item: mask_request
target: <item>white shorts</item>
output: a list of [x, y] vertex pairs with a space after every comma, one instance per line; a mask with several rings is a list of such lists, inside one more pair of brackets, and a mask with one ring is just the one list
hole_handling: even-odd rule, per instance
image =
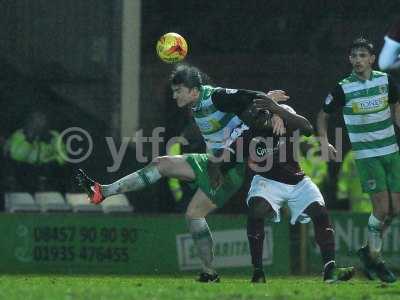
[[325, 207], [325, 203], [321, 193], [317, 186], [312, 182], [310, 178], [306, 176], [297, 185], [291, 185], [265, 178], [259, 175], [255, 175], [252, 180], [250, 189], [246, 201], [249, 205], [249, 199], [253, 197], [261, 197], [271, 205], [274, 211], [274, 222], [280, 222], [280, 208], [287, 202], [291, 215], [291, 225], [295, 224], [297, 221], [301, 223], [308, 223], [311, 219], [303, 212], [312, 202], [317, 202]]

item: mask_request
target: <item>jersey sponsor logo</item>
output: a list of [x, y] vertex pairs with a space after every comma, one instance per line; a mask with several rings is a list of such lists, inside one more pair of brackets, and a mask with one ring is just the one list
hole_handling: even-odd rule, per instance
[[264, 145], [259, 145], [259, 143], [256, 147], [256, 151], [255, 151], [258, 157], [262, 157], [266, 155], [271, 155], [273, 153], [273, 149], [269, 148], [268, 148]]
[[274, 144], [272, 139], [264, 139], [254, 138], [252, 142], [256, 142], [255, 149], [255, 153], [257, 157], [261, 158], [267, 155], [271, 155], [278, 152], [281, 146], [282, 146], [286, 143], [280, 140], [278, 141]]
[[225, 89], [226, 93], [229, 94], [233, 94], [237, 93], [238, 90], [236, 89]]
[[325, 105], [329, 105], [333, 100], [333, 98], [332, 94], [328, 94], [328, 95], [325, 100]]
[[378, 111], [387, 107], [388, 103], [388, 97], [379, 97], [381, 98], [368, 99], [363, 101], [357, 102], [353, 102], [352, 105], [352, 109], [354, 113], [364, 113]]

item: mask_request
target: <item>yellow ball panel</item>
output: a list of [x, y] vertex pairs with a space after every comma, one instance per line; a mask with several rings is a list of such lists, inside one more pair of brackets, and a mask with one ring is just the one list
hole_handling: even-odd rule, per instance
[[176, 33], [165, 33], [158, 41], [156, 47], [157, 53], [161, 60], [165, 62], [170, 63], [178, 62], [182, 60], [186, 57], [188, 50], [188, 46], [186, 40], [180, 35]]

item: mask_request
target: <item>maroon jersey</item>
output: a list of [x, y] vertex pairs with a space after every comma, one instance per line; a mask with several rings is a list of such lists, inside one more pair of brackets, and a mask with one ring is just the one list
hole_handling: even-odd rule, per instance
[[388, 37], [395, 41], [400, 42], [400, 20], [399, 20], [393, 24], [390, 28], [387, 34]]
[[287, 184], [295, 185], [303, 179], [305, 175], [295, 157], [296, 145], [298, 145], [298, 140], [296, 144], [293, 132], [289, 131], [283, 136], [277, 136], [272, 133], [272, 129], [268, 130], [260, 130], [250, 129], [243, 135], [243, 141], [244, 157], [247, 158], [249, 168], [251, 169], [251, 174], [257, 174], [267, 178]]

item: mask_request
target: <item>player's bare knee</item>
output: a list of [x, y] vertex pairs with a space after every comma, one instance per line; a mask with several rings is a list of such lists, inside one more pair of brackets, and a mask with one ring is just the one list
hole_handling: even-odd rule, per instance
[[161, 162], [162, 158], [163, 157], [160, 156], [153, 158], [151, 162], [152, 165], [159, 166]]
[[187, 210], [185, 213], [185, 219], [188, 220], [194, 219], [193, 218], [193, 214], [191, 212]]
[[249, 204], [248, 211], [249, 217], [256, 218], [265, 218], [272, 212], [272, 208], [270, 204], [262, 198], [258, 197], [254, 197], [249, 199]]
[[191, 205], [189, 204], [186, 210], [185, 215], [186, 219], [191, 219], [200, 218], [204, 217], [201, 207], [202, 206], [196, 205]]
[[311, 218], [323, 218], [328, 217], [328, 212], [325, 206], [324, 206], [317, 202], [313, 202], [304, 210], [304, 214], [305, 213]]
[[188, 220], [199, 218], [201, 218], [205, 217], [203, 213], [201, 213], [201, 211], [194, 209], [188, 209], [185, 214], [185, 218]]
[[187, 208], [185, 214], [185, 219], [188, 220], [193, 219], [193, 213], [192, 209]]
[[378, 219], [382, 221], [387, 218], [391, 216], [391, 213], [388, 207], [384, 207], [380, 206], [382, 207], [374, 207], [373, 211], [373, 215]]
[[156, 166], [161, 175], [165, 176], [167, 174], [165, 174], [168, 168], [169, 163], [170, 165], [169, 157], [167, 156], [158, 156], [153, 159], [151, 163], [152, 165]]

